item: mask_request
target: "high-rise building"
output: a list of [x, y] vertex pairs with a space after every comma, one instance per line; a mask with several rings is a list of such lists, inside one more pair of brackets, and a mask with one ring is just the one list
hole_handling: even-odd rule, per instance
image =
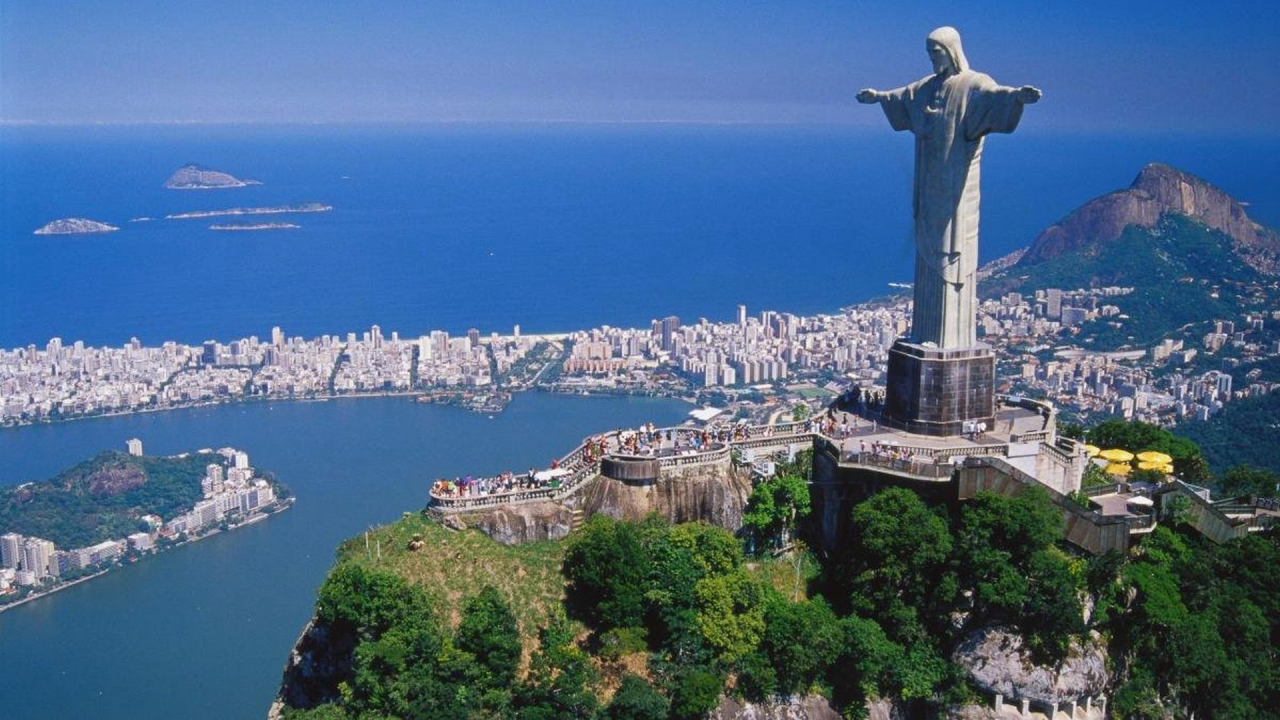
[[1061, 317], [1062, 307], [1062, 289], [1051, 288], [1046, 291], [1046, 317], [1053, 319], [1057, 319]]
[[737, 306], [737, 321], [740, 328], [745, 328], [747, 323], [747, 307], [744, 303]]
[[0, 535], [0, 567], [15, 569], [19, 567], [22, 555], [22, 547], [23, 537], [16, 533], [11, 532]]
[[206, 365], [216, 365], [218, 358], [218, 349], [217, 342], [213, 340], [208, 340], [203, 343], [201, 358], [201, 364]]
[[132, 438], [126, 441], [127, 453], [132, 456], [139, 457], [143, 455], [143, 448], [142, 441], [137, 438]]
[[467, 331], [467, 336], [469, 340], [471, 349], [472, 348], [478, 347], [480, 339], [479, 330], [475, 328], [472, 328]]
[[665, 318], [661, 322], [661, 346], [663, 350], [672, 351], [674, 344], [674, 338], [676, 333], [680, 327], [680, 320], [678, 316], [671, 315]]
[[50, 562], [54, 557], [55, 547], [53, 542], [39, 538], [29, 537], [23, 540], [22, 547], [22, 569], [35, 573], [36, 578], [42, 578], [51, 574], [50, 567]]
[[284, 334], [280, 326], [274, 326], [272, 329], [272, 345], [278, 349], [283, 348], [285, 340]]

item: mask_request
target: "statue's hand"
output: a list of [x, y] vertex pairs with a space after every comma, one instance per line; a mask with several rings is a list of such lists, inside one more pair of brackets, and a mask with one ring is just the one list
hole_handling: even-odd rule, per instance
[[878, 102], [880, 99], [880, 93], [873, 89], [863, 89], [857, 94], [856, 98], [859, 103], [866, 104], [870, 104]]
[[1035, 87], [1027, 85], [1022, 87], [1017, 90], [1017, 100], [1024, 104], [1032, 104], [1038, 101], [1043, 95], [1042, 91]]

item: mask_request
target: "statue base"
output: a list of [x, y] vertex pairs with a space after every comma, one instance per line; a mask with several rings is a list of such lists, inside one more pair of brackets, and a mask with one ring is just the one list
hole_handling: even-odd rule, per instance
[[885, 424], [912, 433], [933, 436], [954, 436], [976, 431], [985, 422], [985, 429], [994, 429], [995, 398], [994, 393], [995, 359], [992, 349], [983, 343], [967, 348], [936, 348], [898, 340], [889, 352], [886, 397], [881, 419]]

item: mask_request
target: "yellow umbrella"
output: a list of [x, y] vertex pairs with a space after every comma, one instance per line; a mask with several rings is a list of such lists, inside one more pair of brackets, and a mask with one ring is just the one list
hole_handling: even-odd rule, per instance
[[1139, 461], [1137, 468], [1141, 470], [1155, 470], [1164, 472], [1163, 468], [1168, 466], [1164, 463], [1148, 460]]
[[1110, 462], [1103, 471], [1108, 475], [1123, 476], [1129, 475], [1132, 471], [1132, 467], [1126, 463]]
[[1115, 448], [1101, 451], [1099, 456], [1110, 461], [1124, 463], [1131, 461], [1134, 457], [1133, 453], [1127, 451], [1122, 449]]
[[1141, 461], [1157, 463], [1162, 465], [1172, 463], [1172, 458], [1167, 454], [1155, 451], [1146, 451], [1136, 455], [1137, 459]]
[[1089, 444], [1085, 444], [1083, 447], [1087, 456], [1091, 458], [1097, 456], [1101, 452], [1100, 448], [1094, 445]]

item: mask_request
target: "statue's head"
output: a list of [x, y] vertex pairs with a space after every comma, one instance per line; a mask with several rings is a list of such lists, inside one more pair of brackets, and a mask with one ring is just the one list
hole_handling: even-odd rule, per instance
[[962, 49], [959, 33], [954, 27], [944, 26], [936, 29], [928, 35], [926, 42], [926, 48], [931, 60], [935, 74], [942, 75], [954, 74], [968, 69], [968, 64]]

